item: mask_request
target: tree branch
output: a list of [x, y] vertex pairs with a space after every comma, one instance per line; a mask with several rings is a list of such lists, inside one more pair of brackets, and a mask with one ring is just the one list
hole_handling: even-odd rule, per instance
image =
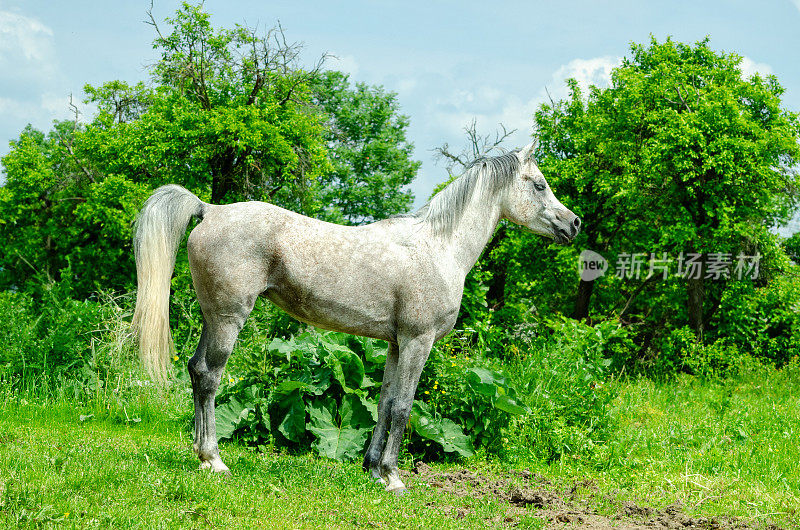
[[[58, 133], [59, 142], [67, 151], [73, 160], [78, 166], [89, 180], [92, 183], [97, 182], [89, 170], [80, 160], [75, 153], [73, 147], [73, 137], [67, 142], [62, 135]], [[78, 127], [78, 120], [79, 112], [77, 107], [74, 103], [72, 94], [70, 94], [69, 106], [74, 114], [74, 118], [72, 130], [74, 134]]]
[[448, 143], [433, 149], [437, 161], [442, 159], [446, 160], [445, 167], [450, 175], [455, 174], [454, 169], [458, 172], [463, 171], [474, 161], [488, 156], [497, 150], [503, 153], [507, 151], [500, 145], [516, 132], [516, 128], [509, 130], [503, 123], [498, 124], [500, 129], [495, 131], [493, 139], [491, 133], [483, 136], [477, 132], [476, 120], [474, 117], [469, 124], [463, 129], [467, 137], [467, 146], [459, 153], [452, 152]]

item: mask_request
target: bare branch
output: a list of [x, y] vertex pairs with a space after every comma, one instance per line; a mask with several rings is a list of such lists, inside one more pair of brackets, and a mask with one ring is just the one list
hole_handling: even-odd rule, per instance
[[155, 19], [152, 12], [154, 4], [154, 0], [151, 0], [150, 5], [146, 12], [149, 18], [149, 21], [143, 21], [147, 24], [153, 26], [160, 40], [165, 40]]
[[445, 167], [450, 175], [460, 173], [476, 160], [490, 156], [495, 152], [504, 153], [508, 151], [500, 145], [515, 133], [517, 129], [509, 129], [503, 124], [499, 123], [499, 129], [495, 131], [493, 136], [490, 134], [480, 135], [477, 130], [477, 123], [474, 117], [464, 129], [467, 139], [467, 146], [458, 153], [453, 152], [447, 143], [433, 149], [436, 160], [445, 160]]
[[[674, 87], [679, 98], [681, 102], [686, 109], [687, 111], [692, 112], [692, 110], [684, 98], [682, 94], [680, 89], [683, 85], [681, 84], [680, 86], [676, 85]], [[684, 90], [686, 90], [684, 86]]]
[[318, 60], [314, 67], [309, 71], [297, 76], [294, 82], [279, 103], [279, 105], [282, 105], [289, 101], [295, 89], [303, 83], [317, 76], [328, 57], [328, 53], [324, 53]]
[[617, 318], [621, 321], [622, 318], [635, 298], [643, 291], [645, 287], [657, 278], [659, 277], [655, 275], [651, 275], [646, 278], [637, 287], [629, 297], [626, 303], [623, 308], [620, 312]]
[[[67, 151], [74, 161], [92, 183], [97, 182], [89, 170], [80, 160], [76, 155], [73, 148], [73, 137], [70, 137], [68, 141], [58, 132], [59, 142]], [[78, 127], [78, 123], [79, 111], [77, 107], [74, 103], [72, 94], [70, 94], [69, 105], [74, 114], [74, 118], [72, 130], [74, 134]]]

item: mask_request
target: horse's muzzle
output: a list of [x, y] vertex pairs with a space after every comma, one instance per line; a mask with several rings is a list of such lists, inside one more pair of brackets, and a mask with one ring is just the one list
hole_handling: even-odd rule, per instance
[[554, 240], [560, 244], [568, 244], [580, 233], [581, 221], [578, 216], [574, 216], [572, 220], [568, 223], [560, 222], [554, 224]]

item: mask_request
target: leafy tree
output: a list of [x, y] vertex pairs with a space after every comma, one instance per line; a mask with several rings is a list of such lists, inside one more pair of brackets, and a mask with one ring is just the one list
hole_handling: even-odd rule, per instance
[[[584, 240], [588, 245], [628, 252], [665, 253], [674, 257], [696, 253], [701, 255], [698, 277], [684, 279], [686, 320], [699, 338], [717, 310], [727, 284], [724, 278], [708, 282], [708, 256], [714, 253], [735, 261], [738, 255], [762, 253], [767, 265], [776, 243], [768, 228], [786, 219], [796, 201], [797, 173], [793, 168], [800, 155], [797, 142], [800, 132], [797, 115], [782, 108], [780, 98], [783, 91], [775, 76], [742, 78], [739, 55], [713, 52], [706, 40], [693, 45], [652, 40], [649, 46], [632, 45], [631, 56], [612, 72], [612, 86], [602, 90], [593, 88], [585, 101], [573, 82], [571, 99], [543, 106], [536, 115], [540, 141], [538, 156], [545, 174], [557, 175], [552, 181], [561, 196], [569, 197], [576, 212], [585, 219]], [[646, 305], [667, 320], [675, 319], [663, 309], [674, 310], [675, 285], [663, 285], [659, 295], [652, 294]], [[626, 311], [634, 297], [655, 286], [654, 276], [629, 291], [631, 297], [620, 311]], [[575, 316], [587, 316], [588, 302], [584, 301]], [[657, 311], [656, 300], [669, 302]]]
[[791, 259], [796, 263], [800, 265], [800, 232], [796, 232], [796, 233], [789, 237], [784, 241], [782, 245], [787, 255]]
[[[541, 106], [535, 115], [538, 164], [561, 201], [584, 219], [583, 229], [572, 246], [557, 246], [522, 230], [501, 226], [468, 281], [465, 302], [483, 301], [483, 315], [461, 324], [477, 329], [474, 319], [492, 334], [500, 328], [514, 335], [524, 332], [524, 322], [534, 320], [534, 329], [547, 330], [560, 314], [595, 322], [609, 318], [629, 327], [629, 341], [614, 354], [618, 361], [665, 373], [677, 369], [694, 370], [693, 352], [705, 352], [709, 358], [736, 358], [737, 350], [781, 363], [795, 350], [787, 346], [797, 341], [795, 318], [779, 307], [796, 305], [796, 272], [769, 231], [792, 211], [797, 197], [798, 118], [779, 103], [782, 90], [774, 77], [743, 79], [737, 55], [711, 52], [707, 40], [690, 46], [670, 41], [632, 47], [632, 56], [613, 72], [611, 87], [582, 92], [575, 80], [568, 81], [570, 96]], [[591, 282], [580, 281], [577, 256], [584, 248], [598, 251], [610, 261], [606, 275]], [[738, 255], [760, 256], [759, 278], [735, 277]], [[678, 259], [691, 253], [701, 254], [697, 280], [678, 275]], [[616, 265], [638, 252], [643, 262], [638, 277], [619, 277]], [[650, 257], [659, 259], [666, 254], [669, 273], [649, 275]], [[728, 275], [714, 276], [712, 258], [728, 259]], [[703, 343], [685, 351], [686, 338]]]
[[130, 226], [149, 189], [146, 185], [134, 183], [116, 174], [101, 175], [90, 171], [71, 155], [74, 140], [80, 131], [74, 122], [56, 122], [53, 131], [46, 135], [30, 127], [25, 130], [2, 161], [7, 179], [0, 193], [0, 289], [14, 288], [38, 291], [43, 284], [59, 279], [64, 269], [74, 274], [71, 284], [78, 294], [86, 294], [99, 288], [130, 289], [135, 274], [129, 248]]
[[306, 71], [298, 65], [299, 46], [287, 44], [279, 27], [260, 36], [253, 30], [238, 25], [233, 29], [215, 29], [201, 6], [184, 3], [173, 18], [168, 19], [172, 31], [164, 35], [152, 16], [150, 21], [158, 34], [153, 46], [161, 52], [161, 58], [152, 68], [154, 86], [130, 85], [117, 81], [86, 89], [90, 101], [99, 105], [100, 113], [89, 128], [84, 147], [105, 170], [128, 175], [134, 180], [154, 185], [175, 181], [198, 191], [210, 190], [210, 200], [216, 203], [247, 199], [268, 199], [302, 211], [314, 211], [314, 181], [327, 167], [322, 120], [311, 101], [310, 82], [317, 70]]
[[165, 183], [180, 183], [212, 202], [258, 199], [308, 214], [341, 221], [358, 222], [405, 211], [413, 196], [402, 188], [412, 180], [419, 164], [410, 160], [412, 146], [404, 139], [408, 119], [401, 115], [394, 95], [379, 87], [351, 86], [343, 74], [299, 67], [300, 46], [287, 44], [280, 26], [260, 35], [249, 28], [215, 29], [201, 7], [185, 3], [169, 21], [171, 31], [163, 33], [151, 17], [157, 36], [154, 46], [162, 55], [152, 69], [152, 84], [112, 81], [99, 86], [85, 86], [88, 101], [97, 104], [99, 113], [84, 127], [76, 120], [57, 123], [49, 134], [27, 128], [3, 160], [8, 182], [0, 191], [0, 287], [32, 288], [37, 282], [60, 279], [60, 271], [70, 264], [77, 296], [85, 296], [99, 288], [126, 289], [132, 287], [134, 275], [129, 232], [136, 212], [151, 189]]
[[347, 75], [337, 71], [325, 71], [316, 78], [314, 89], [314, 101], [328, 115], [326, 140], [333, 169], [320, 177], [321, 202], [327, 206], [327, 215], [354, 224], [373, 220], [408, 211], [413, 201], [413, 193], [406, 187], [415, 177], [421, 162], [411, 160], [413, 147], [406, 137], [409, 118], [399, 113], [399, 106], [395, 93], [387, 92], [381, 87], [371, 87], [363, 83], [351, 86]]

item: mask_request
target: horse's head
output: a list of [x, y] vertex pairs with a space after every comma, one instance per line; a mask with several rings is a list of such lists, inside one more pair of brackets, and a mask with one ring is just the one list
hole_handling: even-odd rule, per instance
[[567, 243], [573, 240], [580, 230], [581, 222], [577, 215], [568, 209], [556, 198], [544, 177], [532, 158], [534, 145], [530, 144], [517, 153], [520, 163], [520, 169], [515, 177], [512, 185], [508, 187], [502, 210], [502, 216], [515, 223], [526, 227], [538, 234], [551, 238], [560, 243]]

